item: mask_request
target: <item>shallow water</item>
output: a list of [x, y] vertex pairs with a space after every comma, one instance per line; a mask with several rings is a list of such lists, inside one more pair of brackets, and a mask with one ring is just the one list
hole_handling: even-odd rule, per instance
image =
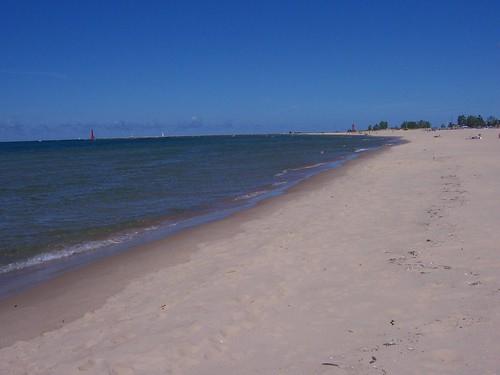
[[0, 274], [35, 266], [73, 255], [93, 251], [130, 241], [141, 233], [188, 222], [197, 223], [196, 217], [247, 206], [249, 202], [279, 191], [308, 176], [333, 165], [337, 161], [352, 157], [358, 152], [378, 147], [388, 142], [388, 138], [374, 138], [362, 136], [258, 135], [246, 136], [212, 136], [142, 139], [122, 139], [87, 141], [57, 141], [0, 143]]

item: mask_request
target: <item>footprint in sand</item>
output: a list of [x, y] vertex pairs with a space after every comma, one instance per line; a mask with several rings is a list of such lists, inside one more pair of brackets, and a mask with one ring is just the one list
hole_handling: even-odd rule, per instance
[[95, 361], [91, 359], [89, 359], [83, 364], [77, 367], [78, 370], [81, 371], [87, 371], [91, 369], [95, 366]]
[[136, 373], [135, 372], [132, 367], [124, 365], [116, 364], [118, 365], [112, 365], [110, 374], [113, 375], [133, 375]]

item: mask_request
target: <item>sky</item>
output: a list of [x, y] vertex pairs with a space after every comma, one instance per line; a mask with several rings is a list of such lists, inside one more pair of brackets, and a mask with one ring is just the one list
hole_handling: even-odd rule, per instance
[[0, 4], [0, 140], [13, 140], [88, 137], [89, 129], [93, 127], [97, 137], [171, 134], [258, 133], [272, 132], [344, 130], [354, 122], [360, 129], [384, 119], [394, 126], [405, 120], [430, 120], [435, 126], [454, 120], [460, 114], [500, 115], [500, 0], [432, 1], [421, 0], [283, 1], [39, 1], [3, 0]]

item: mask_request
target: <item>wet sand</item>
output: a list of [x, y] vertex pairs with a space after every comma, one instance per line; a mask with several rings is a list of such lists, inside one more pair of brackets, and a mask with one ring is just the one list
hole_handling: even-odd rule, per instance
[[500, 367], [500, 341], [496, 334], [500, 327], [500, 263], [498, 256], [500, 213], [500, 175], [498, 130], [483, 130], [483, 140], [464, 139], [478, 132], [470, 129], [435, 133], [420, 131], [382, 132], [378, 134], [402, 136], [411, 143], [395, 146], [309, 179], [286, 194], [224, 220], [194, 228], [136, 250], [108, 258], [45, 283], [0, 303], [0, 373], [8, 374], [346, 374], [495, 374]]

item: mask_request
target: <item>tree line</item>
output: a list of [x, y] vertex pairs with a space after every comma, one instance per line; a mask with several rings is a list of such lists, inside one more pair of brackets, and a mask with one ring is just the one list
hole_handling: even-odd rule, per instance
[[[500, 120], [493, 116], [489, 116], [486, 120], [480, 115], [475, 116], [473, 115], [458, 115], [456, 123], [450, 122], [447, 127], [449, 128], [464, 127], [476, 128], [491, 127], [500, 127]], [[373, 125], [369, 125], [367, 129], [369, 131], [373, 131], [389, 129], [427, 129], [432, 128], [431, 122], [424, 120], [420, 120], [418, 121], [404, 121], [398, 126], [393, 126], [391, 127], [387, 121], [381, 121]], [[447, 128], [443, 123], [440, 128]]]
[[369, 125], [368, 129], [369, 131], [374, 130], [383, 130], [388, 129], [389, 125], [387, 121], [380, 121], [379, 123], [372, 126], [373, 125]]
[[[420, 121], [403, 121], [399, 127], [390, 127], [392, 129], [412, 129], [427, 128], [431, 128], [431, 123], [428, 121], [422, 120], [418, 120]], [[369, 125], [367, 130], [370, 131], [384, 130], [389, 128], [389, 124], [387, 121], [381, 121], [378, 123], [373, 125]]]
[[[481, 115], [474, 116], [472, 115], [460, 115], [457, 119], [457, 125], [461, 127], [465, 126], [473, 128], [492, 127], [500, 127], [500, 120], [493, 116], [489, 116], [485, 121]], [[452, 127], [456, 124], [449, 124], [448, 127]]]

